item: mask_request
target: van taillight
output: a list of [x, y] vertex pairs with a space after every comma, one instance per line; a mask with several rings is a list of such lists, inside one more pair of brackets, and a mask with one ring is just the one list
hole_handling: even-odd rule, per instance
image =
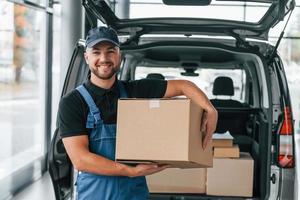
[[293, 135], [293, 127], [292, 120], [291, 111], [289, 107], [285, 107], [284, 112], [284, 120], [282, 126], [280, 130], [280, 135]]
[[284, 118], [283, 123], [280, 129], [279, 142], [279, 149], [278, 162], [281, 167], [286, 168], [293, 168], [294, 166], [293, 138], [293, 127], [291, 111], [290, 107], [285, 107], [284, 112]]

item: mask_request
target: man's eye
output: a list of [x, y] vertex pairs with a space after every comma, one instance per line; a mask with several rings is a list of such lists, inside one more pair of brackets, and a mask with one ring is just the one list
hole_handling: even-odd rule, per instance
[[98, 55], [100, 53], [96, 51], [91, 53], [94, 55]]

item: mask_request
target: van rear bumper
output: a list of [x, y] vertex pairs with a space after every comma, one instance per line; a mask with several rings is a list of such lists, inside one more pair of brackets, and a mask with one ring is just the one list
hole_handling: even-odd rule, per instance
[[259, 198], [253, 197], [252, 198], [246, 197], [230, 197], [214, 196], [210, 196], [203, 194], [150, 194], [149, 200], [168, 200], [172, 199], [173, 200], [246, 200], [244, 199], [251, 200], [259, 200]]
[[281, 178], [279, 194], [279, 199], [290, 200], [298, 199], [297, 196], [297, 188], [294, 187], [298, 184], [295, 184], [296, 178], [295, 168], [290, 168], [292, 169], [281, 169]]

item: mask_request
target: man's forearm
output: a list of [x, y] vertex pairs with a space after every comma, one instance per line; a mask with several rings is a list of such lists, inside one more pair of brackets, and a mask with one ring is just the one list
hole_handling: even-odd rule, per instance
[[203, 91], [198, 88], [194, 83], [187, 81], [182, 87], [182, 93], [187, 97], [191, 99], [200, 106], [206, 111], [210, 111], [214, 109], [210, 101], [207, 97], [203, 92]]
[[106, 175], [121, 176], [132, 176], [132, 167], [127, 166], [119, 163], [117, 163], [102, 156], [90, 152], [89, 147], [89, 141], [87, 135], [82, 134], [82, 135], [64, 138], [63, 139], [63, 143], [73, 165], [77, 170], [82, 171], [98, 174]]
[[214, 109], [214, 108], [205, 94], [193, 83], [189, 81], [183, 80], [169, 80], [168, 82], [167, 89], [166, 93], [164, 97], [173, 97], [183, 95], [191, 99], [204, 109], [206, 111], [210, 111]]
[[131, 171], [131, 167], [125, 165], [108, 159], [99, 155], [89, 152], [88, 151], [85, 155], [81, 155], [79, 160], [75, 163], [73, 163], [74, 166], [77, 170], [91, 173], [104, 175], [113, 176], [132, 176]]

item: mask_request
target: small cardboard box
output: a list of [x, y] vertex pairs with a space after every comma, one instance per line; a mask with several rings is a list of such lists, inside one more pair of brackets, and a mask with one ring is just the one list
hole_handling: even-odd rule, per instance
[[232, 147], [233, 145], [233, 138], [231, 134], [230, 134], [228, 130], [227, 132], [223, 133], [214, 133], [212, 137], [212, 146], [215, 147]]
[[171, 165], [171, 167], [180, 168], [187, 168], [212, 167], [212, 153], [211, 142], [204, 151], [202, 145], [203, 136], [200, 130], [203, 109], [189, 99], [183, 98], [179, 99], [122, 99], [118, 101], [117, 131], [116, 148], [116, 161], [126, 163], [152, 162]]
[[183, 169], [169, 168], [160, 172], [146, 177], [149, 190], [152, 193], [206, 193], [206, 168]]
[[207, 168], [207, 184], [206, 193], [209, 195], [232, 196], [252, 197], [253, 193], [253, 178], [254, 162], [252, 158], [249, 153], [240, 153], [240, 158], [213, 158], [213, 168]]
[[225, 158], [238, 158], [240, 153], [240, 150], [238, 145], [235, 145], [231, 147], [214, 147], [213, 149], [213, 153], [214, 157]]
[[232, 147], [233, 145], [233, 140], [223, 139], [213, 139], [212, 142], [212, 146], [215, 147]]

